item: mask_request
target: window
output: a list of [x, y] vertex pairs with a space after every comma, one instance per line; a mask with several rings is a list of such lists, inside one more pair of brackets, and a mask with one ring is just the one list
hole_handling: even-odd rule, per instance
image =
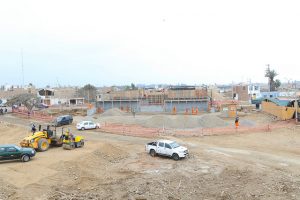
[[166, 148], [171, 149], [171, 146], [170, 145], [166, 143], [165, 146]]
[[94, 126], [94, 123], [92, 122], [90, 122], [89, 125]]
[[14, 147], [10, 147], [6, 149], [8, 150], [6, 151], [11, 152], [16, 152], [17, 151]]
[[85, 122], [84, 125], [88, 125], [88, 122]]
[[164, 147], [164, 143], [163, 142], [159, 142], [159, 147]]
[[0, 147], [0, 152], [4, 152], [5, 150], [6, 149], [2, 147], [1, 149]]
[[171, 143], [170, 146], [174, 148], [178, 148], [180, 145], [175, 142]]

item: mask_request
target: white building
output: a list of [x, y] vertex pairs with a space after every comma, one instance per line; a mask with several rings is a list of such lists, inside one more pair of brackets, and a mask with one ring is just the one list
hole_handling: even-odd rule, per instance
[[255, 84], [249, 84], [248, 87], [248, 93], [250, 101], [252, 98], [253, 100], [261, 97], [261, 87], [259, 85]]

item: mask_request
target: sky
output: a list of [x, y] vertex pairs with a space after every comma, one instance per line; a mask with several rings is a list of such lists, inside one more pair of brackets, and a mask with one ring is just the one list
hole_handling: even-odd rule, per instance
[[97, 0], [0, 0], [0, 66], [1, 72], [0, 85], [9, 84], [20, 85], [32, 83], [38, 87], [71, 85], [78, 86], [90, 83], [96, 86], [127, 85], [131, 83], [140, 84], [188, 84], [192, 85], [209, 84], [220, 84], [246, 82], [268, 82], [264, 75], [267, 64], [279, 74], [277, 78], [284, 82], [295, 80], [299, 80], [300, 58], [300, 14], [299, 10], [300, 2], [296, 0], [225, 0], [194, 0], [147, 0], [111, 0], [107, 1]]

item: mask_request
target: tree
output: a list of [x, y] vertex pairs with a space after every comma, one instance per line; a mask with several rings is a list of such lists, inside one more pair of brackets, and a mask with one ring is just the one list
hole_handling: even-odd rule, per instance
[[97, 92], [97, 88], [94, 86], [90, 84], [88, 84], [78, 90], [78, 95], [85, 98], [85, 99], [89, 101], [87, 102], [96, 101]]
[[137, 88], [134, 83], [131, 83], [131, 90], [136, 90]]
[[278, 79], [276, 79], [274, 84], [276, 89], [278, 89], [281, 85], [281, 81]]
[[131, 83], [130, 87], [129, 85], [125, 86], [124, 90], [125, 88], [125, 91], [132, 90], [137, 90], [138, 89], [135, 85], [134, 83]]
[[268, 79], [269, 85], [269, 91], [274, 91], [279, 88], [279, 87], [281, 84], [280, 80], [277, 79], [276, 81], [274, 80], [277, 75], [278, 75], [276, 71], [275, 70], [271, 70], [269, 66], [268, 67], [265, 72], [265, 77], [269, 78]]
[[28, 112], [31, 112], [34, 107], [40, 102], [40, 98], [33, 94], [29, 93], [23, 93], [25, 94], [20, 94], [13, 97], [7, 101], [7, 105], [10, 106], [22, 104], [23, 105], [28, 109]]

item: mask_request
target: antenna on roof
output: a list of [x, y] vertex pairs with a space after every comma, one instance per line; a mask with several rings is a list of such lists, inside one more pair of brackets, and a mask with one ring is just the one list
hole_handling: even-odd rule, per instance
[[58, 77], [56, 77], [57, 85], [59, 88], [61, 87], [58, 80]]

